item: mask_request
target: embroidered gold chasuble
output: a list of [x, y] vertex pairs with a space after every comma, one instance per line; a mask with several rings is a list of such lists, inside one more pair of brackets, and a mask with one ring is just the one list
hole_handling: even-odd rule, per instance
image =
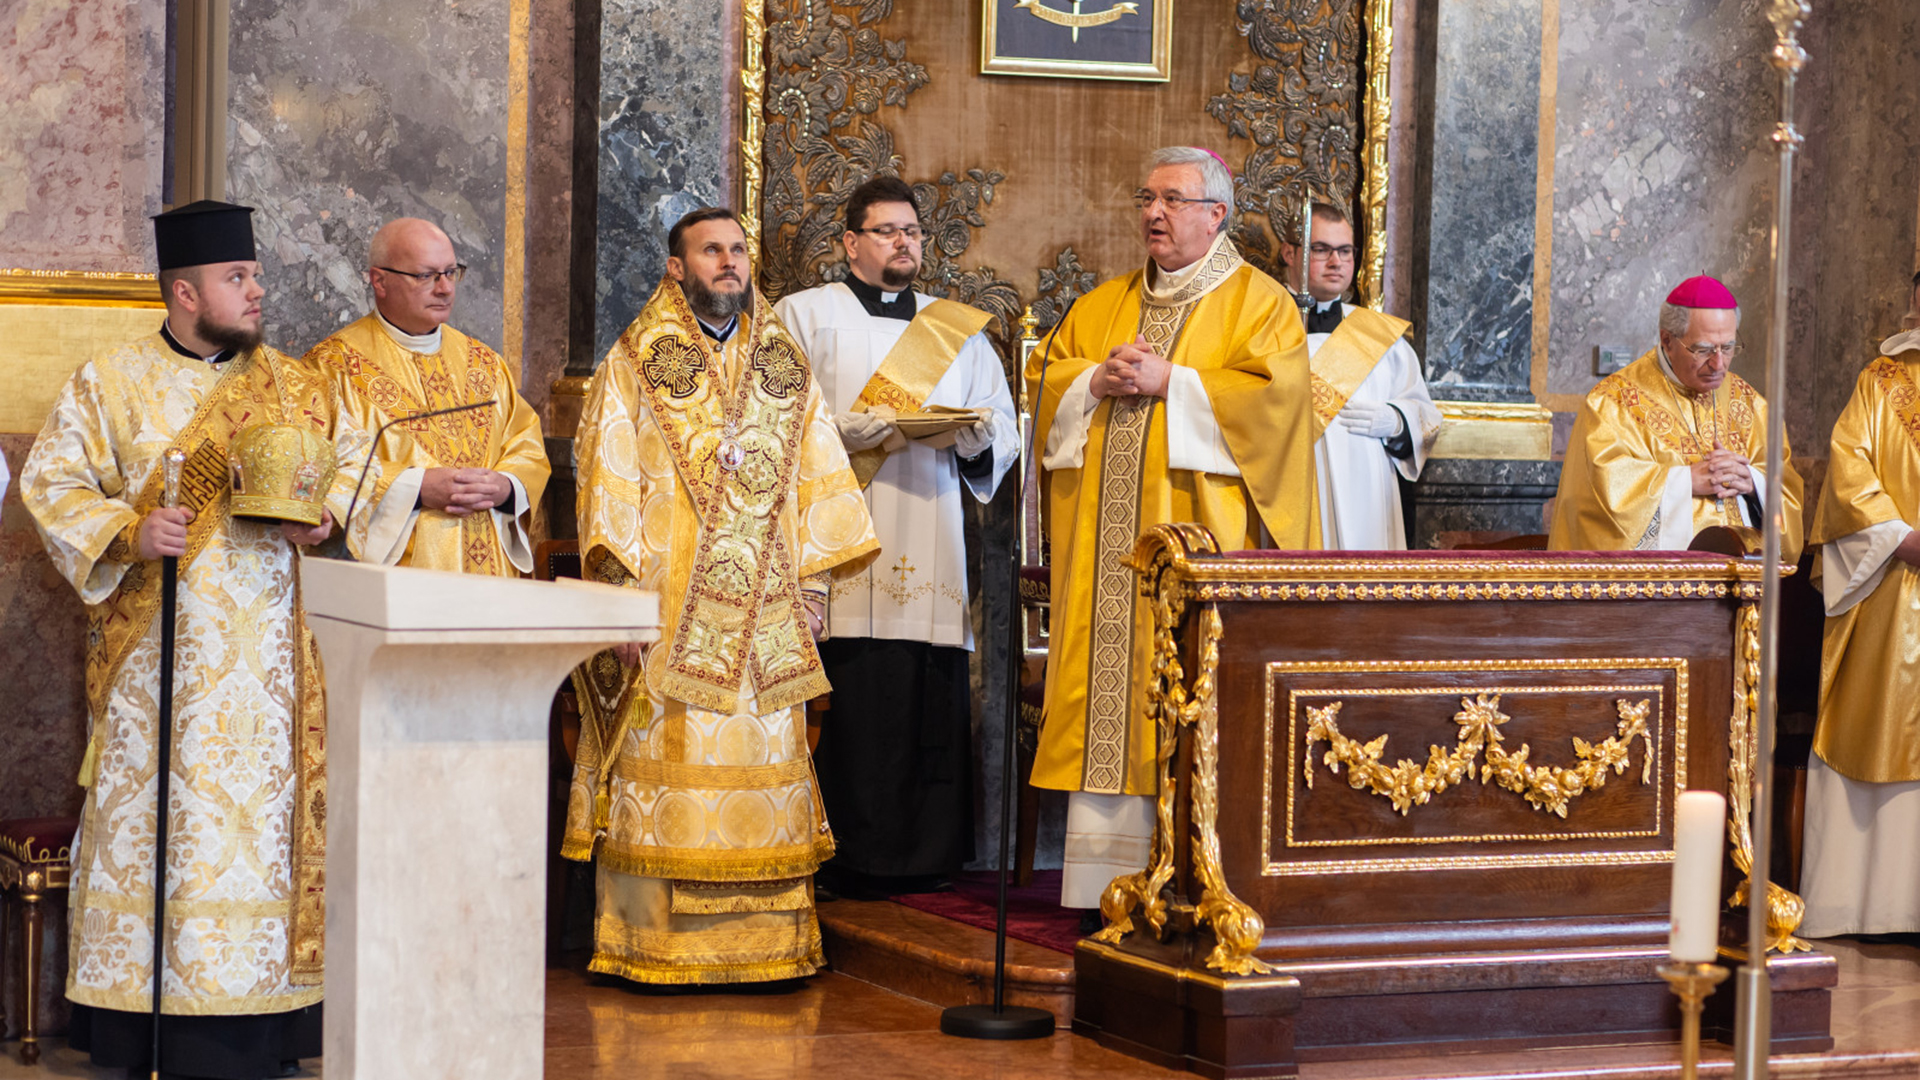
[[1212, 531], [1224, 549], [1319, 547], [1318, 508], [1312, 447], [1315, 433], [1306, 338], [1295, 301], [1278, 283], [1243, 260], [1223, 236], [1191, 279], [1165, 297], [1146, 289], [1144, 269], [1104, 284], [1080, 299], [1044, 354], [1030, 356], [1026, 376], [1036, 408], [1035, 447], [1044, 447], [1064, 392], [1113, 348], [1142, 336], [1169, 362], [1196, 370], [1241, 476], [1170, 469], [1164, 398], [1145, 396], [1107, 398], [1092, 411], [1083, 468], [1048, 470], [1045, 475], [1052, 567], [1052, 624], [1043, 725], [1031, 783], [1048, 789], [1148, 796], [1156, 791], [1154, 722], [1144, 708], [1152, 623], [1150, 607], [1138, 599], [1134, 572], [1123, 564], [1142, 530], [1160, 522], [1200, 522]]
[[[332, 381], [342, 410], [350, 413], [361, 430], [376, 432], [389, 421], [430, 411], [492, 400], [491, 407], [390, 426], [380, 438], [376, 457], [382, 464], [382, 490], [363, 492], [362, 499], [377, 505], [372, 528], [377, 548], [383, 541], [391, 550], [368, 555], [411, 567], [508, 576], [531, 570], [531, 553], [514, 504], [523, 491], [529, 520], [551, 474], [537, 414], [519, 395], [513, 372], [496, 351], [448, 326], [441, 327], [441, 349], [432, 355], [406, 350], [382, 326], [378, 315], [370, 313], [314, 346], [305, 358]], [[507, 474], [519, 483], [520, 492], [490, 512], [458, 516], [415, 506], [418, 482], [396, 489], [401, 505], [389, 505], [389, 487], [413, 468], [483, 468]]]
[[[1832, 769], [1853, 780], [1875, 783], [1920, 782], [1920, 629], [1920, 569], [1888, 556], [1884, 576], [1861, 601], [1826, 619], [1822, 653], [1821, 706], [1813, 749]], [[1876, 358], [1859, 376], [1853, 396], [1834, 426], [1826, 481], [1812, 527], [1812, 542], [1825, 545], [1886, 522], [1920, 523], [1920, 351]], [[1830, 561], [1822, 570], [1829, 576], [1837, 571]]]
[[577, 437], [579, 536], [589, 575], [660, 592], [663, 632], [631, 673], [605, 652], [578, 674], [584, 723], [570, 794], [563, 855], [599, 863], [593, 970], [653, 983], [723, 983], [811, 975], [823, 962], [809, 876], [834, 848], [819, 806], [805, 742], [803, 702], [828, 688], [801, 608], [801, 579], [859, 573], [879, 550], [858, 484], [803, 356], [762, 299], [722, 348], [703, 335], [677, 284], [667, 278], [594, 375]]
[[[369, 442], [351, 422], [336, 424], [329, 386], [302, 363], [263, 347], [215, 367], [174, 353], [158, 333], [101, 355], [81, 368], [63, 389], [23, 468], [21, 494], [56, 566], [88, 608], [87, 689], [91, 738], [81, 783], [89, 785], [73, 871], [68, 998], [90, 1006], [138, 1013], [149, 1010], [160, 620], [159, 563], [138, 560], [137, 525], [162, 499], [161, 463], [170, 446], [187, 452], [181, 502], [197, 513], [179, 570], [168, 880], [168, 955], [163, 1008], [174, 1015], [265, 1014], [301, 1008], [320, 1000], [324, 905], [324, 701], [318, 653], [303, 620], [296, 551], [275, 525], [229, 518], [226, 446], [234, 434], [255, 422], [307, 424], [334, 440], [339, 469], [327, 506], [341, 520]], [[366, 535], [364, 507], [348, 539], [356, 548]]]
[[[1589, 394], [1578, 413], [1565, 459], [1549, 534], [1549, 549], [1563, 550], [1683, 549], [1701, 529], [1716, 525], [1745, 526], [1740, 498], [1697, 498], [1690, 495], [1663, 508], [1673, 469], [1698, 464], [1716, 444], [1749, 458], [1758, 478], [1766, 460], [1767, 404], [1748, 382], [1731, 373], [1712, 395], [1692, 393], [1663, 371], [1657, 350], [1651, 350], [1626, 367], [1602, 380]], [[1790, 447], [1784, 447], [1782, 558], [1796, 562], [1802, 548], [1802, 479], [1790, 462]], [[1670, 511], [1682, 515], [1679, 523], [1663, 520]]]

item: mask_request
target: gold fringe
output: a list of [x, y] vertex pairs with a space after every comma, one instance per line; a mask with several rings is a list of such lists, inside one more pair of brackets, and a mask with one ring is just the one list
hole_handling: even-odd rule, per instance
[[786, 878], [809, 877], [834, 853], [831, 835], [821, 835], [810, 845], [797, 845], [773, 851], [764, 849], [739, 851], [682, 849], [676, 854], [664, 854], [662, 848], [621, 849], [602, 843], [598, 855], [599, 865], [610, 871], [631, 876], [709, 882], [762, 882]]
[[672, 914], [691, 914], [700, 915], [803, 911], [812, 906], [812, 894], [807, 878], [767, 883], [763, 885], [676, 881], [672, 883], [670, 910]]
[[593, 859], [595, 840], [590, 836], [585, 837], [569, 836], [563, 839], [560, 851], [561, 857], [572, 861], [589, 862]]

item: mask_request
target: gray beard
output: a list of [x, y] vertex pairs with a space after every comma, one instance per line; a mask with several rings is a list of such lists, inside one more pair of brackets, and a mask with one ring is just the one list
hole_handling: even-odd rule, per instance
[[221, 326], [202, 320], [195, 326], [195, 336], [223, 351], [246, 352], [260, 345], [264, 338], [264, 320], [258, 329], [249, 330], [237, 325]]
[[718, 326], [748, 310], [752, 302], [753, 288], [749, 280], [738, 294], [719, 293], [709, 289], [696, 278], [689, 276], [682, 283], [689, 305], [697, 316], [711, 325]]

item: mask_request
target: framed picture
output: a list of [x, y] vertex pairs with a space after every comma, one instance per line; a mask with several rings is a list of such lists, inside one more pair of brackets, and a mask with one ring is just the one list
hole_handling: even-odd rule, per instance
[[1168, 81], [1170, 70], [1171, 0], [983, 0], [982, 73], [1111, 80]]

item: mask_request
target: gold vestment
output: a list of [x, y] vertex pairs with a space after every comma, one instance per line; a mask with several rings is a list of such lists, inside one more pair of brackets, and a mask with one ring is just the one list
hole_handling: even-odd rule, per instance
[[1314, 420], [1306, 337], [1295, 300], [1275, 281], [1245, 261], [1223, 236], [1188, 282], [1158, 300], [1147, 294], [1145, 268], [1104, 284], [1080, 299], [1043, 354], [1037, 349], [1028, 362], [1029, 400], [1037, 401], [1034, 447], [1044, 448], [1063, 394], [1113, 348], [1143, 336], [1159, 356], [1197, 372], [1241, 476], [1169, 469], [1165, 398], [1146, 396], [1106, 398], [1091, 413], [1083, 468], [1047, 470], [1044, 477], [1052, 566], [1052, 616], [1044, 718], [1031, 781], [1036, 787], [1107, 794], [1150, 795], [1156, 791], [1154, 719], [1144, 709], [1152, 622], [1150, 606], [1138, 599], [1134, 572], [1123, 564], [1141, 531], [1160, 522], [1199, 522], [1228, 549], [1263, 547], [1262, 524], [1272, 545], [1287, 550], [1319, 547], [1318, 506], [1313, 456]]
[[[857, 482], [802, 354], [761, 299], [722, 348], [703, 335], [677, 284], [667, 278], [594, 375], [577, 437], [579, 536], [589, 576], [658, 591], [663, 613], [662, 635], [632, 672], [620, 673], [610, 653], [599, 654], [582, 671], [583, 730], [569, 800], [563, 854], [599, 862], [593, 970], [652, 983], [730, 983], [809, 975], [823, 964], [810, 876], [832, 852], [832, 837], [819, 807], [805, 742], [804, 701], [827, 688], [800, 602], [802, 579], [858, 573], [879, 550]], [[604, 698], [593, 689], [608, 682], [621, 689]]]
[[[1853, 780], [1876, 783], [1920, 781], [1920, 569], [1891, 557], [1884, 577], [1868, 596], [1825, 622], [1819, 719], [1813, 749], [1830, 767]], [[1876, 358], [1859, 376], [1853, 395], [1834, 426], [1826, 480], [1812, 527], [1812, 543], [1825, 544], [1884, 522], [1920, 523], [1920, 378], [1920, 351]]]
[[[389, 421], [429, 411], [492, 400], [493, 406], [390, 426], [380, 438], [376, 456], [383, 466], [381, 491], [362, 491], [361, 501], [379, 505], [374, 528], [379, 531], [389, 513], [405, 518], [417, 513], [411, 504], [390, 508], [383, 504], [388, 486], [406, 470], [416, 468], [483, 468], [511, 475], [526, 492], [530, 511], [538, 505], [550, 473], [537, 415], [518, 393], [514, 373], [496, 351], [448, 326], [441, 327], [441, 349], [430, 355], [404, 349], [384, 328], [378, 315], [370, 313], [314, 346], [305, 359], [333, 382], [339, 404], [365, 432], [376, 432]], [[514, 524], [513, 499], [489, 512], [459, 516], [421, 507], [412, 521], [397, 565], [504, 576], [531, 569], [530, 552], [515, 543], [522, 566], [516, 568], [502, 541]]]
[[[1758, 470], [1766, 461], [1767, 403], [1747, 382], [1731, 373], [1712, 395], [1692, 393], [1663, 370], [1657, 349], [1602, 380], [1588, 395], [1578, 413], [1563, 465], [1549, 536], [1549, 549], [1598, 551], [1652, 549], [1662, 528], [1659, 512], [1671, 469], [1698, 464], [1718, 445], [1748, 458]], [[1802, 479], [1790, 462], [1790, 447], [1782, 446], [1782, 559], [1797, 562], [1802, 546]], [[1709, 526], [1744, 526], [1739, 498], [1692, 497], [1688, 539]]]
[[[161, 502], [162, 457], [171, 446], [187, 452], [181, 503], [197, 513], [179, 566], [168, 870], [168, 956], [163, 1008], [170, 1015], [266, 1014], [301, 1008], [320, 1000], [324, 906], [324, 701], [318, 654], [302, 616], [297, 551], [275, 524], [230, 518], [226, 444], [242, 427], [271, 421], [307, 425], [333, 440], [339, 468], [326, 505], [342, 521], [368, 442], [350, 422], [336, 425], [329, 386], [304, 365], [263, 346], [216, 366], [175, 353], [158, 333], [96, 357], [65, 385], [22, 470], [21, 493], [55, 565], [89, 607], [87, 672], [90, 733], [81, 834], [73, 863], [69, 1000], [100, 1008], [144, 1014], [151, 1005], [153, 881], [161, 564], [138, 559], [137, 524]], [[356, 547], [366, 534], [362, 509], [349, 536]]]

